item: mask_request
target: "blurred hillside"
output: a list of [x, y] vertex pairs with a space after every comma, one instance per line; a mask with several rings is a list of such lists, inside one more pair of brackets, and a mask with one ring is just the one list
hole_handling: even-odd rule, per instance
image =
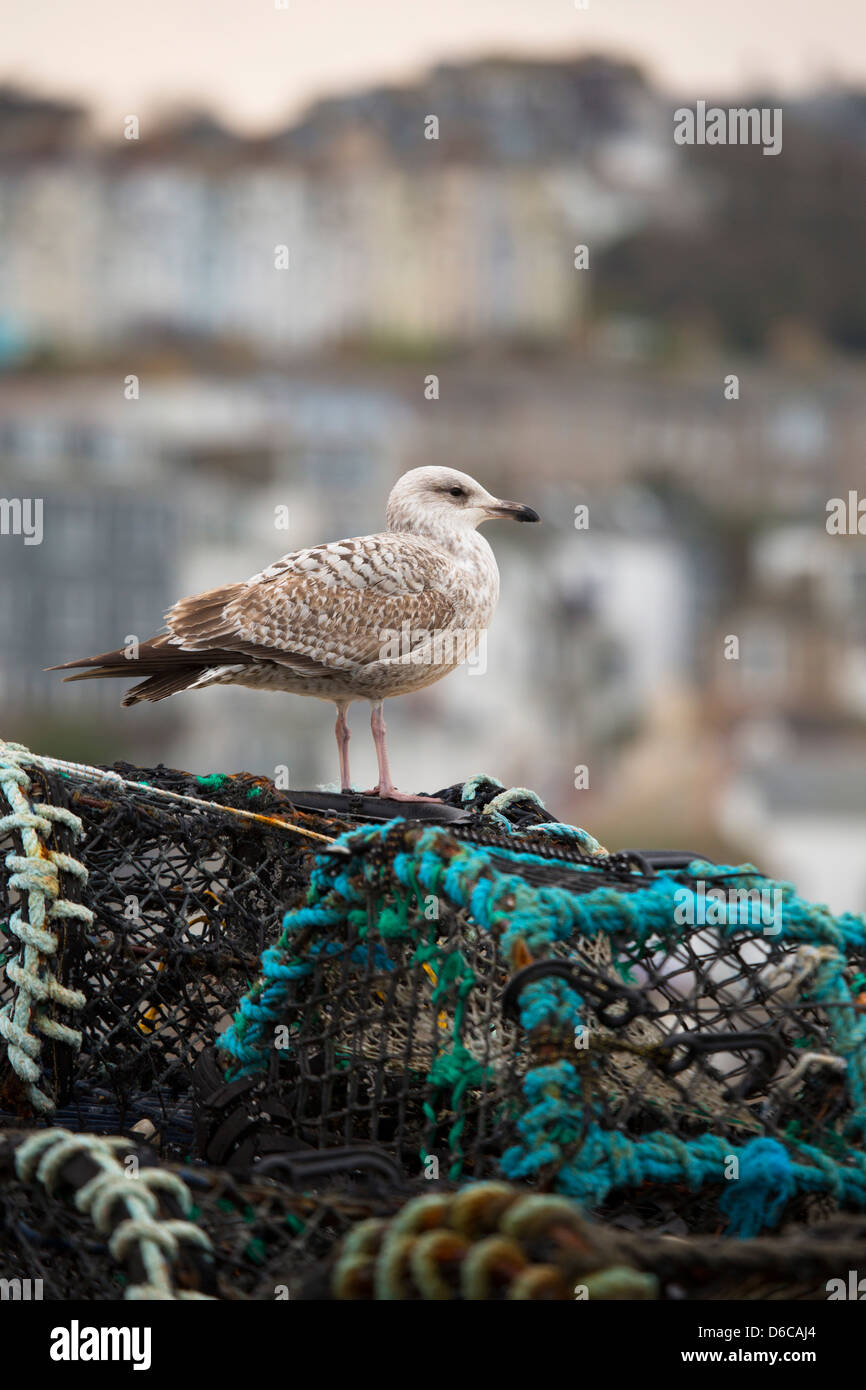
[[[827, 535], [826, 501], [860, 485], [866, 418], [863, 372], [866, 302], [859, 269], [866, 106], [863, 94], [830, 90], [794, 103], [763, 95], [752, 104], [784, 106], [784, 151], [773, 159], [750, 147], [676, 147], [672, 100], [634, 67], [595, 57], [548, 63], [499, 60], [436, 67], [418, 85], [320, 102], [292, 127], [248, 140], [203, 111], [179, 112], [132, 140], [97, 141], [85, 111], [8, 87], [0, 91], [0, 473], [3, 496], [44, 498], [44, 544], [0, 535], [0, 677], [4, 733], [60, 756], [166, 762], [196, 770], [287, 765], [295, 787], [333, 777], [332, 714], [320, 703], [221, 690], [122, 714], [115, 684], [63, 686], [42, 667], [157, 631], [163, 611], [178, 595], [252, 573], [288, 548], [381, 527], [388, 488], [404, 468], [446, 460], [543, 513], [544, 529], [489, 528], [504, 580], [484, 677], [463, 672], [388, 709], [397, 782], [429, 790], [481, 770], [538, 789], [558, 814], [589, 826], [607, 844], [670, 844], [757, 861], [839, 907], [866, 908], [866, 872], [859, 849], [866, 829], [866, 562], [860, 537]], [[352, 709], [358, 782], [373, 776], [364, 706]], [[574, 268], [577, 245], [588, 247], [589, 269]], [[279, 506], [289, 507], [288, 533], [273, 522]], [[725, 399], [729, 375], [739, 377], [739, 398]]]

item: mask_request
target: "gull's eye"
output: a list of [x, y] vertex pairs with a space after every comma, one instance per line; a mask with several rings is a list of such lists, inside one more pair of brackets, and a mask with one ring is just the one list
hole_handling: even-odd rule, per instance
[[454, 497], [461, 497], [465, 496], [465, 490], [460, 486], [455, 486], [449, 489], [450, 495]]

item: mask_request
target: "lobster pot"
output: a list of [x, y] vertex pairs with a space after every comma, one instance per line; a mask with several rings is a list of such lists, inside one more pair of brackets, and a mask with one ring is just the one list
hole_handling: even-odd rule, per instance
[[[125, 786], [27, 768], [25, 782], [0, 781], [0, 917], [5, 969], [0, 971], [2, 1110], [9, 1114], [44, 1114], [82, 1128], [117, 1129], [146, 1115], [188, 1153], [192, 1119], [187, 1094], [196, 1057], [227, 1025], [265, 947], [276, 938], [284, 911], [303, 894], [309, 871], [309, 851], [296, 839], [231, 814], [168, 803]], [[218, 796], [231, 808], [286, 814], [286, 801], [267, 783], [247, 776], [195, 778], [163, 769], [117, 767], [124, 777], [201, 799]]]
[[361, 822], [351, 813], [302, 810], [266, 781], [245, 775], [196, 778], [168, 770], [119, 767], [114, 781], [93, 769], [50, 770], [7, 745], [0, 746], [0, 922], [4, 939], [0, 994], [0, 1127], [35, 1120], [99, 1134], [146, 1133], [163, 1157], [199, 1160], [238, 1173], [289, 1165], [298, 1176], [315, 1155], [336, 1170], [375, 1170], [393, 1187], [405, 1181], [503, 1180], [557, 1193], [613, 1220], [673, 1230], [752, 1235], [791, 1219], [866, 1209], [866, 924], [860, 916], [831, 914], [746, 866], [720, 866], [688, 854], [607, 853], [585, 832], [552, 821], [532, 794], [470, 783], [447, 792], [461, 813], [452, 823]]
[[408, 930], [405, 937], [384, 936], [374, 923], [365, 929], [354, 923], [327, 933], [311, 947], [308, 970], [295, 981], [275, 1031], [268, 1096], [278, 1094], [286, 1132], [313, 1149], [362, 1143], [377, 1146], [411, 1176], [424, 1168], [433, 1176], [491, 1171], [510, 1134], [520, 1104], [519, 1080], [523, 1057], [517, 1024], [502, 1013], [502, 994], [509, 974], [491, 939], [472, 922], [449, 913], [446, 920]]
[[[863, 1190], [857, 1126], [862, 1122], [864, 1035], [858, 999], [864, 952], [822, 940], [820, 911], [810, 926], [797, 900], [789, 903], [792, 924], [787, 934], [763, 913], [757, 894], [726, 905], [726, 921], [702, 910], [707, 882], [726, 883], [731, 871], [691, 862], [660, 872], [622, 856], [586, 855], [546, 845], [530, 831], [504, 845], [461, 833], [394, 827], [350, 839], [354, 859], [318, 867], [307, 905], [288, 915], [285, 930], [221, 1048], [252, 1127], [257, 1109], [299, 1148], [373, 1146], [411, 1176], [519, 1179], [559, 1190], [610, 1212], [652, 1208], [659, 1222], [685, 1211], [696, 1228], [716, 1229], [727, 1182], [726, 1157], [758, 1167], [769, 1155], [791, 1166], [784, 1191], [793, 1203], [816, 1191], [811, 1165], [825, 1157], [842, 1178], [827, 1182], [826, 1203], [858, 1206]], [[736, 880], [747, 890], [759, 877], [747, 865]], [[229, 1161], [230, 1151], [216, 1148], [213, 1161]]]
[[[4, 1276], [12, 1298], [113, 1301], [132, 1296], [250, 1300], [573, 1301], [578, 1284], [590, 1300], [813, 1299], [848, 1296], [851, 1279], [839, 1273], [861, 1269], [866, 1248], [866, 1220], [847, 1215], [744, 1242], [697, 1235], [676, 1239], [590, 1220], [574, 1201], [503, 1182], [386, 1184], [378, 1177], [307, 1171], [301, 1187], [288, 1172], [271, 1167], [266, 1176], [234, 1176], [218, 1168], [154, 1162], [148, 1152], [135, 1144], [66, 1132], [0, 1132], [0, 1157], [7, 1231], [4, 1243]], [[135, 1159], [141, 1183], [121, 1183], [122, 1199], [113, 1201], [108, 1230], [98, 1227], [90, 1197], [95, 1171], [112, 1180]], [[131, 1216], [127, 1206], [140, 1186], [148, 1187], [155, 1201], [124, 1242], [112, 1242], [111, 1233]], [[55, 1159], [54, 1179], [48, 1186], [39, 1177], [37, 1152]], [[159, 1245], [156, 1269], [152, 1253], [162, 1225], [171, 1230], [173, 1241]], [[151, 1258], [145, 1262], [142, 1248], [150, 1236]]]

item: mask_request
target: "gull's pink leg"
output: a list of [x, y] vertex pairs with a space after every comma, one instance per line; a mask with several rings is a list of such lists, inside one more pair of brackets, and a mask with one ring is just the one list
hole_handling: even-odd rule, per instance
[[348, 751], [350, 732], [346, 718], [347, 703], [337, 702], [337, 720], [335, 729], [338, 747], [341, 791], [345, 793], [351, 792]]
[[378, 786], [364, 794], [402, 802], [437, 802], [436, 798], [403, 793], [397, 790], [391, 781], [385, 740], [386, 728], [383, 713], [383, 701], [371, 703], [371, 728], [376, 749], [379, 777]]

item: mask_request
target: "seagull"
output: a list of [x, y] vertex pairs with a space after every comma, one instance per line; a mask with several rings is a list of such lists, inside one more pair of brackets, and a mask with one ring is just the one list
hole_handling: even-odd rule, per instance
[[165, 615], [166, 631], [139, 644], [47, 668], [79, 671], [64, 680], [145, 677], [122, 696], [123, 707], [217, 685], [236, 685], [267, 691], [280, 691], [332, 701], [337, 708], [336, 734], [342, 792], [351, 792], [347, 711], [352, 701], [369, 700], [379, 782], [366, 795], [407, 802], [432, 800], [398, 791], [391, 780], [385, 738], [384, 699], [420, 690], [445, 676], [475, 651], [492, 617], [499, 594], [499, 574], [492, 548], [476, 528], [484, 521], [499, 518], [538, 523], [539, 515], [530, 507], [494, 497], [472, 477], [448, 467], [432, 466], [411, 469], [398, 480], [387, 499], [386, 531], [315, 546], [289, 553], [246, 581], [230, 584], [179, 600]]

